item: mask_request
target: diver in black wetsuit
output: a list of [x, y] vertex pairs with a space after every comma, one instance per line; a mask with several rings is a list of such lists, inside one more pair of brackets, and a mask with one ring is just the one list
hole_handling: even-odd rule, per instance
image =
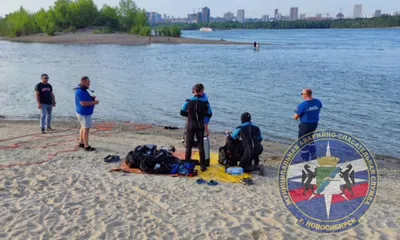
[[201, 171], [206, 171], [207, 169], [205, 160], [204, 141], [205, 122], [205, 118], [212, 118], [212, 108], [207, 99], [204, 95], [204, 88], [203, 84], [196, 84], [193, 89], [194, 96], [186, 100], [180, 112], [181, 115], [188, 118], [187, 122], [186, 143], [186, 150], [185, 161], [191, 161], [192, 149], [195, 135], [196, 136], [198, 143], [199, 152], [200, 158]]
[[[251, 122], [251, 115], [247, 112], [242, 114], [241, 119], [242, 125], [236, 128], [236, 130], [232, 133], [231, 137], [234, 139], [241, 138], [243, 145], [244, 149], [244, 153], [240, 161], [240, 167], [242, 167], [245, 172], [250, 172], [260, 170], [262, 175], [264, 175], [263, 166], [259, 164], [259, 157], [263, 151], [263, 147], [261, 143], [263, 139], [262, 134], [260, 128]], [[254, 166], [252, 166], [252, 162], [254, 159]]]

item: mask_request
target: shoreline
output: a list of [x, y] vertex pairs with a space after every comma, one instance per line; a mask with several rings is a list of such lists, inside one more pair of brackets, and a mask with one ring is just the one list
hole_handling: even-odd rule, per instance
[[[296, 139], [289, 139], [281, 137], [274, 138], [268, 138], [263, 141], [265, 158], [271, 160], [272, 158], [275, 164], [280, 162], [281, 158], [285, 153], [286, 151], [295, 140]], [[121, 120], [112, 120], [97, 118], [93, 118], [93, 122], [99, 124], [105, 123], [113, 125], [117, 125], [136, 124], [150, 126], [155, 129], [165, 130], [172, 133], [180, 139], [183, 134], [183, 128], [179, 126], [151, 124], [146, 123]], [[0, 115], [0, 124], [4, 124], [11, 123], [9, 124], [33, 125], [37, 124], [39, 120], [36, 116], [28, 117], [16, 117]], [[377, 154], [372, 152], [375, 160], [380, 162], [382, 166], [392, 166], [392, 162], [400, 167], [400, 158], [391, 155]], [[70, 126], [79, 127], [75, 117], [58, 116], [60, 117], [53, 117], [53, 124], [64, 127], [72, 127]], [[225, 134], [221, 131], [210, 131], [215, 138], [211, 140], [211, 147], [213, 151], [218, 151], [218, 148], [225, 144]], [[281, 139], [287, 140], [285, 142]], [[171, 128], [173, 129], [166, 129]]]
[[44, 34], [38, 34], [13, 38], [5, 37], [0, 39], [0, 41], [5, 41], [27, 43], [38, 43], [61, 44], [107, 44], [130, 45], [138, 45], [161, 44], [191, 44], [214, 45], [252, 45], [252, 43], [236, 42], [222, 40], [212, 40], [200, 39], [169, 37], [158, 36], [144, 37], [134, 35], [125, 33], [97, 34], [90, 32], [63, 33], [55, 36], [48, 36]]

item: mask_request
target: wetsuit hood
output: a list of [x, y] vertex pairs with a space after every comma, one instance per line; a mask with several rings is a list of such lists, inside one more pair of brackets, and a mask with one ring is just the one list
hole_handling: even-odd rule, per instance
[[246, 112], [242, 114], [241, 119], [241, 123], [243, 124], [247, 122], [250, 122], [251, 120], [251, 115], [247, 112]]

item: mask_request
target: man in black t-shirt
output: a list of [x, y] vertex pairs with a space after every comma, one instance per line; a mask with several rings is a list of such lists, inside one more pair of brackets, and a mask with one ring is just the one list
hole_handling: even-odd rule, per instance
[[40, 127], [43, 134], [45, 131], [45, 126], [47, 126], [47, 130], [52, 130], [51, 126], [51, 122], [52, 108], [56, 106], [55, 98], [52, 87], [48, 82], [49, 78], [47, 74], [42, 74], [41, 76], [42, 82], [39, 83], [35, 86], [36, 98], [38, 105], [38, 107], [41, 111], [40, 123]]

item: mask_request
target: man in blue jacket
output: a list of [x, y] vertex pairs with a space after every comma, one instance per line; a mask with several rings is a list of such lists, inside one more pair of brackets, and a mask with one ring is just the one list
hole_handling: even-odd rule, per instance
[[90, 80], [87, 76], [81, 77], [81, 82], [75, 90], [75, 97], [76, 109], [77, 117], [81, 125], [79, 143], [79, 147], [85, 149], [85, 151], [92, 151], [96, 150], [89, 145], [89, 131], [92, 126], [92, 115], [94, 111], [94, 106], [99, 104], [99, 100], [96, 100], [95, 97], [90, 95], [87, 90], [89, 89], [90, 85]]
[[[297, 108], [295, 111], [294, 120], [300, 120], [298, 135], [298, 138], [300, 138], [315, 131], [316, 131], [320, 117], [320, 111], [323, 106], [320, 100], [312, 97], [312, 90], [306, 87], [301, 94], [304, 100]], [[309, 161], [311, 154], [311, 160], [316, 159], [316, 148], [312, 142], [309, 146], [304, 148], [301, 152], [302, 157], [304, 161]]]
[[196, 84], [193, 89], [194, 96], [186, 100], [186, 102], [184, 103], [180, 112], [181, 116], [188, 117], [187, 123], [186, 142], [186, 149], [185, 160], [190, 162], [192, 154], [192, 149], [195, 135], [197, 137], [200, 159], [201, 171], [207, 171], [207, 164], [205, 161], [204, 140], [205, 122], [205, 118], [212, 118], [212, 110], [211, 106], [208, 101], [204, 96], [204, 84]]

